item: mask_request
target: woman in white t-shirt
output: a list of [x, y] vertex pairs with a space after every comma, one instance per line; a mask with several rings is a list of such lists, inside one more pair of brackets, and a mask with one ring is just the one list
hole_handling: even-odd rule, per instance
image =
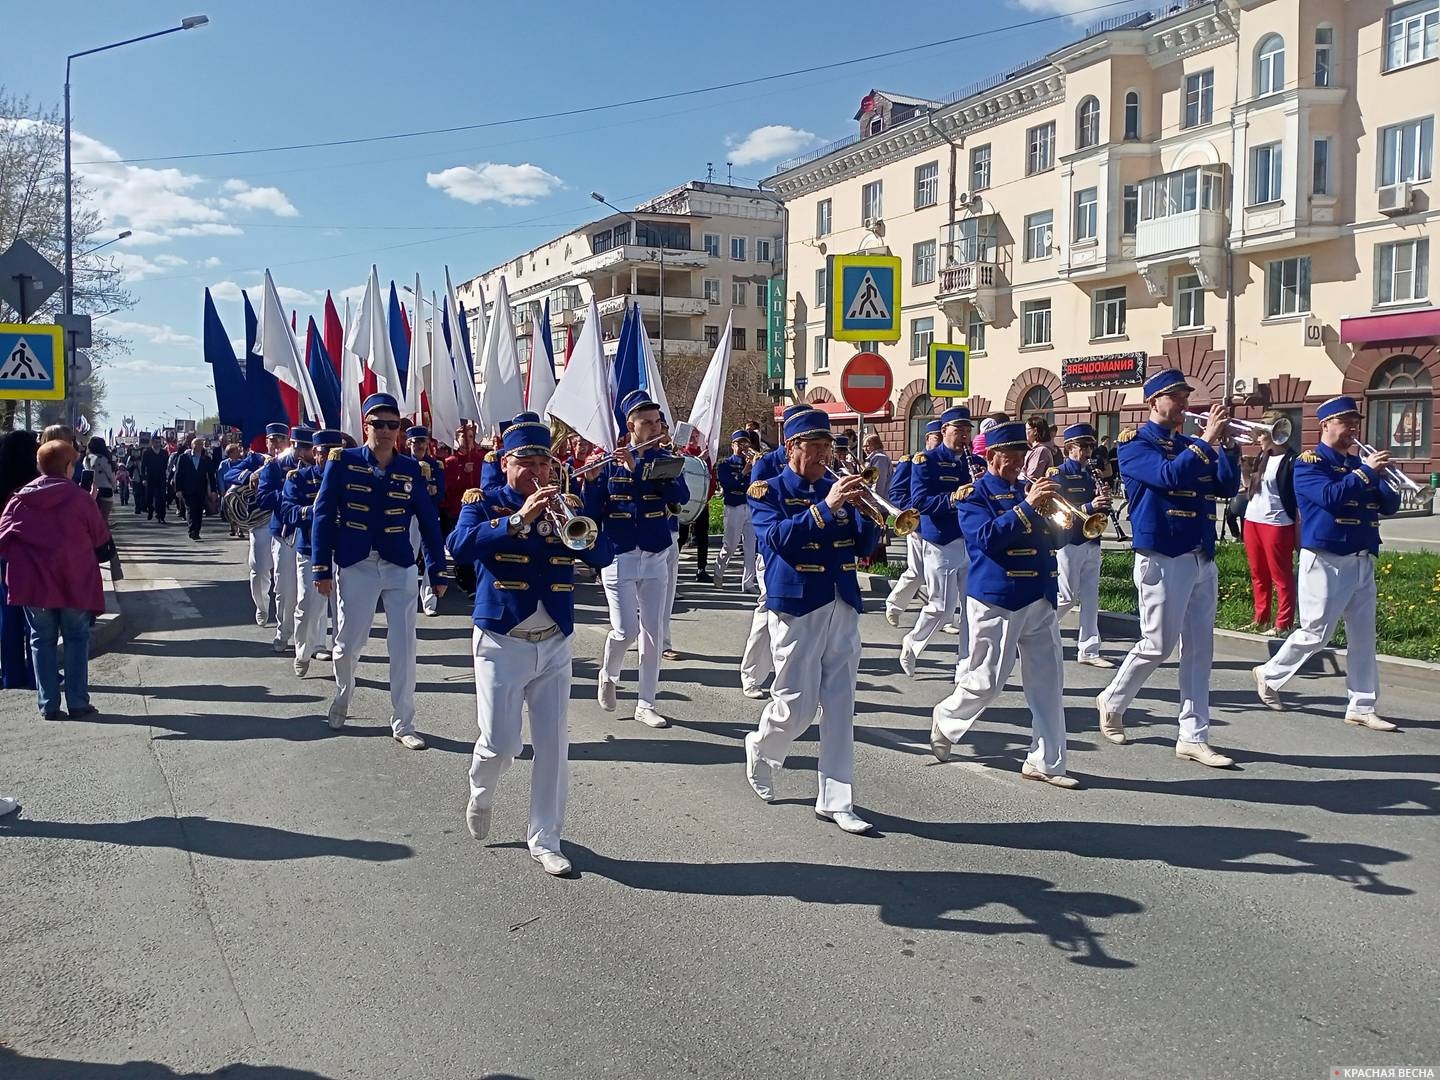
[[[1256, 456], [1248, 484], [1249, 498], [1245, 513], [1244, 540], [1252, 578], [1254, 621], [1249, 630], [1260, 631], [1266, 629], [1274, 617], [1273, 633], [1280, 633], [1295, 627], [1296, 585], [1294, 564], [1298, 527], [1298, 518], [1293, 481], [1294, 450], [1287, 445], [1278, 445], [1262, 434], [1256, 438], [1261, 452]], [[1272, 423], [1279, 414], [1266, 413], [1263, 422]]]

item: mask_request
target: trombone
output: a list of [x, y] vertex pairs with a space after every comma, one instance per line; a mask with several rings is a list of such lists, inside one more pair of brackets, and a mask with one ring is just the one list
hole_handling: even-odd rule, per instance
[[[1429, 485], [1421, 485], [1395, 465], [1390, 463], [1382, 472], [1383, 478], [1399, 490], [1407, 491], [1421, 502], [1426, 502], [1435, 498], [1435, 489]], [[1355, 446], [1362, 456], [1368, 456], [1378, 452], [1374, 446], [1357, 440]]]
[[880, 527], [885, 529], [887, 518], [891, 517], [895, 519], [893, 528], [896, 536], [907, 537], [919, 527], [920, 513], [914, 508], [902, 509], [895, 506], [877, 492], [874, 486], [878, 478], [878, 471], [870, 466], [858, 471], [842, 463], [839, 469], [826, 465], [826, 474], [836, 480], [851, 475], [859, 475], [862, 480], [862, 495], [859, 505], [860, 510]]
[[[1267, 435], [1274, 444], [1278, 446], [1287, 444], [1293, 435], [1293, 426], [1289, 417], [1279, 416], [1270, 422], [1248, 421], [1232, 418], [1228, 419], [1226, 434], [1237, 442], [1246, 445], [1254, 444], [1261, 433]], [[1194, 420], [1203, 427], [1209, 423], [1209, 414], [1186, 410], [1183, 417]]]

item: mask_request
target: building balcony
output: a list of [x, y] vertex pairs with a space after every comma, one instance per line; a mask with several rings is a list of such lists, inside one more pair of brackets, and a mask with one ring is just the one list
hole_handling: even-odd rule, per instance
[[1010, 287], [1002, 265], [998, 262], [978, 260], [954, 264], [941, 270], [936, 300], [953, 323], [966, 325], [963, 308], [967, 305], [978, 311], [986, 322], [994, 321], [997, 297]]
[[[681, 338], [667, 335], [664, 345], [664, 356], [668, 359], [682, 358], [691, 359], [710, 359], [715, 348], [702, 339]], [[613, 358], [618, 351], [618, 337], [608, 337], [602, 344], [605, 355]], [[657, 334], [650, 333], [651, 345], [657, 359], [661, 356], [661, 344]]]
[[[661, 259], [661, 248], [654, 246], [626, 244], [612, 248], [579, 261], [575, 268], [575, 275], [586, 278], [603, 273], [612, 273], [623, 267], [641, 265], [658, 269]], [[696, 269], [708, 266], [712, 257], [704, 250], [664, 248], [664, 262], [666, 269]]]
[[1151, 296], [1166, 296], [1172, 268], [1189, 264], [1205, 289], [1216, 287], [1223, 264], [1223, 245], [1228, 226], [1226, 214], [1220, 210], [1195, 209], [1150, 220], [1143, 220], [1137, 223], [1134, 245], [1137, 268]]
[[[628, 293], [597, 299], [597, 308], [601, 316], [623, 314], [628, 305], [638, 305], [642, 314], [658, 317], [661, 311], [661, 303], [659, 295]], [[692, 317], [705, 314], [711, 306], [702, 298], [667, 295], [664, 299], [663, 311], [667, 316]]]

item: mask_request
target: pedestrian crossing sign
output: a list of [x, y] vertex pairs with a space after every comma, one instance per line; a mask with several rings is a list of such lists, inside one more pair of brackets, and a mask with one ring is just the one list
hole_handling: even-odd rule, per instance
[[62, 400], [65, 396], [64, 369], [64, 340], [62, 327], [56, 325], [23, 323], [19, 324], [0, 324], [0, 399]]
[[829, 256], [827, 260], [828, 304], [830, 338], [840, 341], [866, 341], [897, 342], [901, 335], [900, 312], [901, 259], [897, 256], [883, 255], [848, 254]]
[[928, 372], [928, 393], [933, 397], [963, 398], [970, 396], [969, 383], [969, 346], [961, 344], [934, 343], [930, 345]]

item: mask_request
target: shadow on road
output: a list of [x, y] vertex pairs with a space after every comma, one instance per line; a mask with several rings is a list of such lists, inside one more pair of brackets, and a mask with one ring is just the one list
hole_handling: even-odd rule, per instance
[[[153, 1061], [133, 1061], [112, 1064], [31, 1056], [0, 1045], [0, 1076], [26, 1080], [333, 1080], [329, 1076], [315, 1071], [284, 1066], [235, 1063], [207, 1072], [177, 1071], [167, 1065]], [[477, 1075], [477, 1080], [525, 1080], [525, 1078], [506, 1073], [485, 1073]]]

